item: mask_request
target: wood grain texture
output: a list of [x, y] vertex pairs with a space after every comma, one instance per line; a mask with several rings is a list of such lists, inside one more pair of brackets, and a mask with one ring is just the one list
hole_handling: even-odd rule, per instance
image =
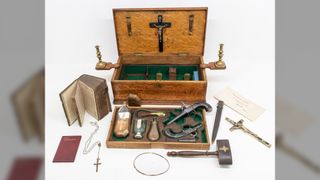
[[165, 104], [169, 104], [173, 102], [186, 101], [190, 102], [205, 101], [206, 95], [205, 97], [207, 86], [206, 82], [196, 82], [189, 81], [191, 82], [175, 81], [147, 81], [149, 80], [141, 81], [119, 80], [113, 80], [112, 83], [114, 98], [116, 100], [125, 101], [130, 93], [138, 95], [143, 101], [157, 101], [157, 102], [161, 101]]
[[[199, 65], [199, 67], [204, 64], [202, 56], [204, 52], [205, 37], [207, 16], [207, 8], [203, 7], [189, 7], [185, 8], [139, 8], [113, 9], [114, 17], [114, 22], [116, 34], [119, 57], [117, 63], [121, 66], [115, 70], [111, 81], [114, 97], [114, 103], [117, 104], [124, 102], [130, 93], [138, 95], [141, 99], [143, 104], [179, 104], [183, 101], [189, 103], [201, 101], [205, 101], [206, 97], [207, 81], [204, 69], [199, 68], [199, 75], [200, 81], [178, 81], [172, 80], [167, 81], [141, 80], [137, 81], [131, 80], [119, 80], [121, 71], [124, 65], [136, 65], [140, 64], [163, 65]], [[171, 22], [171, 27], [164, 30], [164, 52], [159, 53], [158, 42], [157, 29], [148, 27], [150, 22], [156, 22], [158, 15], [163, 15], [163, 22]], [[192, 33], [189, 32], [189, 17], [193, 15]], [[130, 23], [131, 35], [128, 34], [128, 16], [131, 24]]]
[[197, 56], [187, 55], [183, 56], [171, 55], [161, 55], [163, 54], [157, 55], [144, 54], [142, 55], [126, 55], [120, 56], [119, 62], [117, 63], [126, 64], [165, 64], [184, 65], [188, 65], [201, 64], [201, 56]]
[[201, 56], [188, 56], [184, 57], [172, 56], [157, 56], [153, 59], [149, 56], [121, 56], [117, 62], [121, 65], [119, 69], [115, 69], [111, 82], [113, 91], [114, 99], [114, 104], [119, 104], [127, 100], [128, 96], [130, 93], [138, 95], [141, 99], [143, 104], [181, 104], [181, 101], [189, 103], [192, 103], [206, 100], [207, 81], [204, 69], [199, 68], [200, 81], [182, 81], [168, 80], [164, 81], [148, 80], [119, 80], [121, 69], [122, 71], [122, 65], [127, 64], [140, 64], [144, 61], [144, 64], [160, 64], [162, 63], [167, 64], [171, 63], [176, 64], [182, 63], [188, 65], [203, 64], [203, 60]]
[[[204, 51], [205, 37], [207, 14], [207, 8], [154, 8], [148, 9], [145, 8], [141, 9], [113, 9], [116, 35], [119, 55], [139, 53], [148, 54], [167, 54], [187, 53], [197, 55], [203, 55]], [[171, 27], [164, 29], [164, 51], [161, 53], [159, 52], [158, 43], [157, 29], [148, 27], [150, 22], [157, 22], [158, 15], [163, 15], [163, 22], [171, 22]], [[189, 32], [189, 16], [194, 15], [193, 26], [193, 31], [191, 35]], [[128, 35], [127, 21], [127, 17], [130, 17], [131, 25], [131, 35]]]

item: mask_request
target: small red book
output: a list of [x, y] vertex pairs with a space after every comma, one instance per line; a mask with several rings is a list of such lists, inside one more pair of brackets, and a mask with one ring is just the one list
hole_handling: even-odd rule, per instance
[[7, 176], [7, 180], [37, 180], [39, 175], [39, 173], [42, 163], [42, 158], [38, 157], [20, 157], [15, 159], [8, 177]]
[[82, 136], [62, 136], [54, 158], [53, 161], [54, 162], [74, 162], [77, 152], [80, 143], [81, 137]]

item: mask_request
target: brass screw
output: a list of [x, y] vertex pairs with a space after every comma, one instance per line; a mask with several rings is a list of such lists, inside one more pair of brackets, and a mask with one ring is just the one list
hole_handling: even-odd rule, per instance
[[100, 62], [102, 62], [102, 55], [101, 54], [99, 45], [97, 45], [95, 46], [96, 50], [96, 54], [99, 61]]

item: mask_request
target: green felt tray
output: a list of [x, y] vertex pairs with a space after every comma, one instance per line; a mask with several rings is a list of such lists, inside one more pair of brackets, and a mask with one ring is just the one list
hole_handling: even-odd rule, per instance
[[[196, 112], [198, 113], [193, 113], [192, 115], [195, 122], [199, 123], [203, 121], [203, 118], [197, 114], [202, 114], [202, 110], [200, 109], [196, 109]], [[161, 122], [165, 125], [166, 123], [167, 122], [171, 120], [178, 114], [181, 112], [181, 109], [175, 109], [173, 112], [175, 113], [170, 113], [170, 116], [165, 120]], [[202, 131], [202, 136], [200, 137], [202, 142], [200, 143], [206, 143], [208, 142], [206, 136], [206, 132], [204, 128]], [[115, 136], [113, 132], [112, 136], [112, 140], [117, 141], [124, 141], [128, 138], [127, 137], [121, 138]], [[186, 122], [186, 118], [184, 117], [181, 118], [174, 122], [181, 126]]]
[[[169, 68], [176, 68], [176, 72], [177, 72], [176, 76], [176, 80], [184, 80], [184, 76], [185, 72], [190, 74], [190, 79], [193, 80], [193, 72], [197, 70], [199, 74], [199, 66], [195, 65], [123, 65], [120, 75], [120, 80], [156, 80], [156, 74], [158, 73], [162, 73], [162, 80], [169, 80]], [[146, 74], [148, 74], [148, 78], [146, 78]], [[198, 73], [199, 80], [201, 80], [199, 75]]]

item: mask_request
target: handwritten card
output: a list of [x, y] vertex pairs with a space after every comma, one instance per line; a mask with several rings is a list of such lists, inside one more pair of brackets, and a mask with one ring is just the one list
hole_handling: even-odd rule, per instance
[[230, 88], [227, 88], [215, 95], [215, 98], [219, 100], [224, 101], [224, 104], [242, 115], [248, 119], [252, 121], [256, 120], [265, 110], [265, 109], [260, 106], [256, 104], [250, 100], [244, 97], [234, 90]]

